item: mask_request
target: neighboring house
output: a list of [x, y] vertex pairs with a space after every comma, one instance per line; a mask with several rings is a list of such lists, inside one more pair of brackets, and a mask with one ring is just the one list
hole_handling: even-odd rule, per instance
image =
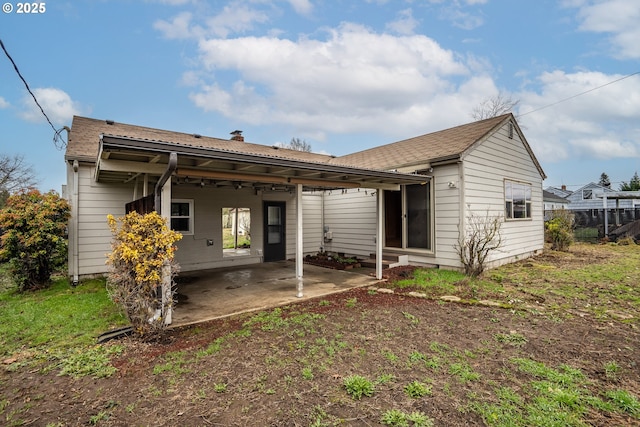
[[[546, 177], [512, 114], [508, 114], [338, 157], [248, 143], [237, 130], [229, 140], [142, 127], [74, 116], [65, 157], [68, 166], [66, 194], [73, 208], [69, 229], [69, 272], [73, 279], [107, 272], [105, 261], [112, 237], [106, 222], [107, 213], [122, 217], [128, 209], [155, 207], [183, 236], [176, 255], [182, 271], [188, 271], [295, 258], [297, 275], [302, 278], [302, 255], [324, 250], [366, 257], [375, 252], [381, 260], [383, 252], [407, 255], [411, 263], [457, 269], [462, 268], [455, 248], [471, 216], [502, 216], [502, 247], [489, 256], [489, 268], [541, 252], [544, 246], [542, 181]], [[222, 246], [223, 218], [231, 209], [250, 219], [250, 247], [240, 253], [226, 254]], [[381, 277], [381, 261], [377, 261], [376, 276]]]
[[[571, 210], [575, 215], [577, 225], [584, 227], [592, 227], [603, 226], [606, 222], [610, 225], [622, 225], [640, 219], [640, 199], [634, 197], [634, 192], [627, 192], [632, 196], [625, 198], [624, 192], [616, 191], [592, 182], [567, 195], [566, 199], [569, 203], [567, 209]], [[605, 222], [605, 206], [608, 213]]]
[[550, 216], [553, 211], [560, 210], [568, 209], [569, 202], [567, 199], [547, 190], [543, 190], [543, 199], [545, 219], [546, 220], [550, 219]]

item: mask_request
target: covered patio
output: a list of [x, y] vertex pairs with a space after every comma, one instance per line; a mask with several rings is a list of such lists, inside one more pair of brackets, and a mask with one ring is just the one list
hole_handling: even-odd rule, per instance
[[[182, 297], [182, 311], [180, 302], [165, 318], [166, 324], [183, 325], [232, 314], [285, 304], [356, 286], [364, 286], [382, 278], [382, 268], [384, 209], [382, 190], [399, 190], [402, 185], [415, 184], [425, 185], [432, 177], [419, 173], [367, 169], [351, 165], [337, 164], [331, 156], [285, 150], [234, 141], [211, 141], [200, 136], [172, 135], [172, 142], [129, 136], [101, 134], [94, 178], [97, 183], [123, 185], [134, 182], [134, 202], [154, 199], [148, 207], [171, 219], [175, 194], [181, 194], [180, 201], [185, 207], [184, 224], [186, 234], [191, 236], [182, 243], [181, 251], [191, 264], [181, 276], [185, 282], [178, 290]], [[303, 266], [304, 251], [303, 192], [355, 189], [376, 189], [375, 243], [376, 265], [373, 277]], [[206, 248], [217, 248], [215, 239], [221, 240], [218, 234], [212, 235], [213, 226], [202, 227], [206, 232], [192, 229], [191, 202], [203, 207], [199, 225], [220, 210], [215, 201], [226, 200], [228, 207], [250, 208], [237, 203], [242, 196], [247, 204], [254, 201], [253, 213], [264, 221], [255, 233], [257, 237], [241, 263], [222, 251], [206, 259], [200, 256], [210, 253]], [[162, 305], [169, 304], [170, 275], [165, 271], [162, 289]], [[295, 219], [286, 233], [287, 224], [284, 219], [289, 214]], [[142, 181], [142, 200], [138, 192], [138, 176]], [[223, 264], [239, 266], [230, 268]]]
[[178, 327], [243, 313], [267, 309], [307, 300], [338, 292], [342, 292], [354, 288], [373, 285], [379, 281], [373, 276], [374, 268], [359, 268], [352, 270], [337, 270], [309, 265], [304, 266], [305, 273], [303, 279], [305, 292], [303, 297], [296, 296], [295, 290], [298, 284], [294, 261], [279, 261], [269, 263], [255, 264], [238, 267], [230, 267], [181, 273], [177, 281], [177, 303], [173, 312], [172, 327]]

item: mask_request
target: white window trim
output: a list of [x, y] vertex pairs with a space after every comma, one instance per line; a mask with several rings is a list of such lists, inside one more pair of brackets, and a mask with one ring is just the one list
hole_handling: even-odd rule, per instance
[[[509, 179], [504, 179], [503, 185], [504, 197], [504, 203], [505, 221], [531, 221], [533, 218], [533, 205], [532, 201], [533, 195], [533, 186], [531, 183], [525, 182]], [[525, 215], [527, 211], [527, 204], [529, 207], [530, 217], [514, 218], [513, 213], [514, 204], [513, 201], [513, 195], [511, 199], [507, 199], [506, 189], [506, 185], [508, 182], [512, 184], [521, 185], [529, 187], [530, 198], [527, 200], [525, 195]], [[511, 209], [510, 216], [507, 216], [506, 209], [506, 205], [508, 201], [511, 201]], [[513, 188], [512, 190], [512, 196], [513, 194]]]
[[[189, 217], [188, 215], [189, 223], [189, 231], [178, 231], [184, 235], [194, 235], [194, 204], [193, 199], [172, 199], [170, 203], [187, 203], [189, 206]], [[170, 221], [174, 218], [186, 218], [181, 216], [171, 216]]]

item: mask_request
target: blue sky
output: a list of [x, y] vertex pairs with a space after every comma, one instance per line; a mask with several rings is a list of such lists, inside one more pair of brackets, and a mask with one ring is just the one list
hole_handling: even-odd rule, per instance
[[[608, 173], [614, 188], [640, 170], [640, 73], [640, 49], [640, 4], [635, 0], [526, 0], [410, 0], [406, 1], [364, 0], [247, 0], [227, 1], [171, 0], [46, 1], [44, 14], [18, 14], [15, 10], [0, 14], [0, 37], [56, 129], [71, 125], [72, 115], [77, 115], [224, 138], [235, 129], [243, 130], [246, 141], [269, 145], [289, 142], [293, 136], [309, 142], [314, 151], [340, 155], [470, 122], [475, 106], [499, 94], [519, 101], [515, 111], [525, 134], [548, 177], [543, 187], [564, 185], [574, 190]], [[52, 129], [45, 120], [6, 57], [0, 51], [0, 154], [21, 154], [35, 170], [42, 190], [60, 190], [65, 181], [64, 151], [55, 147]]]

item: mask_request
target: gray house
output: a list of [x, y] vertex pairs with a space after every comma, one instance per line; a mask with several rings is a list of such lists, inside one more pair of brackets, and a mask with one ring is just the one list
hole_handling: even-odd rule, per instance
[[[577, 225], [585, 227], [594, 227], [607, 225], [622, 225], [640, 219], [640, 199], [636, 192], [621, 192], [592, 182], [574, 191], [568, 193], [564, 198], [569, 202], [567, 209], [571, 210], [575, 215]], [[545, 191], [561, 195], [564, 189], [547, 188]]]
[[[489, 258], [490, 268], [541, 252], [544, 246], [542, 183], [545, 175], [512, 114], [507, 114], [339, 157], [298, 151], [246, 142], [238, 130], [228, 140], [74, 116], [65, 157], [67, 164], [67, 194], [73, 210], [69, 230], [69, 274], [76, 282], [80, 277], [106, 273], [105, 254], [110, 251], [111, 236], [106, 221], [107, 214], [122, 216], [134, 203], [152, 204], [184, 237], [178, 244], [177, 258], [182, 272], [295, 258], [297, 275], [303, 277], [303, 255], [325, 250], [366, 257], [373, 253], [380, 260], [384, 252], [405, 256], [410, 263], [456, 269], [462, 268], [455, 246], [467, 229], [470, 216], [501, 216], [503, 247]], [[250, 225], [250, 246], [232, 252], [223, 248], [225, 214], [239, 212]], [[380, 278], [382, 267], [378, 260], [375, 273]], [[231, 233], [237, 233], [243, 228], [236, 226]]]

